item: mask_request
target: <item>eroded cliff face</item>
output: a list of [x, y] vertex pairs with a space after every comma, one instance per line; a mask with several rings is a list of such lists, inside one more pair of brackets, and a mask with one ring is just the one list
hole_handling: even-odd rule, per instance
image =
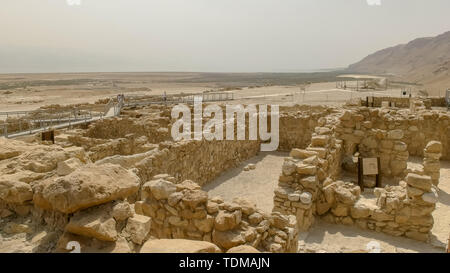
[[428, 89], [430, 95], [438, 96], [450, 86], [450, 31], [434, 37], [416, 39], [406, 44], [399, 45], [378, 51], [368, 56], [359, 62], [349, 66], [348, 70], [353, 72], [364, 73], [386, 74], [390, 73], [394, 74], [402, 80], [417, 83], [425, 84], [425, 89]]

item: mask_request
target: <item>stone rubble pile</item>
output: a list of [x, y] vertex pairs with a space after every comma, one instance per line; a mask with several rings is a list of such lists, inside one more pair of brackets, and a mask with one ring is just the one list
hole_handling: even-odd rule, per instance
[[158, 238], [191, 239], [212, 242], [225, 251], [231, 248], [241, 245], [249, 245], [264, 251], [277, 252], [289, 252], [296, 251], [298, 234], [295, 217], [290, 217], [275, 213], [268, 215], [258, 210], [254, 204], [242, 199], [236, 199], [232, 202], [224, 202], [220, 197], [208, 198], [208, 194], [200, 189], [197, 184], [189, 180], [184, 181], [178, 184], [173, 183], [175, 178], [165, 175], [159, 175], [143, 185], [141, 200], [135, 203], [136, 214], [148, 215], [152, 220], [151, 234]]

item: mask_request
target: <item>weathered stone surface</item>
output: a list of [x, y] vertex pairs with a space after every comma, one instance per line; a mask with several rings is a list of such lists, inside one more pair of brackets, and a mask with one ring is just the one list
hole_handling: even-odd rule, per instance
[[289, 160], [285, 160], [282, 167], [282, 171], [285, 176], [289, 176], [295, 172], [297, 167], [295, 163], [294, 162]]
[[208, 196], [207, 192], [201, 190], [198, 190], [194, 191], [189, 191], [186, 193], [184, 195], [182, 199], [183, 203], [184, 203], [191, 208], [194, 209], [201, 204], [206, 203]]
[[251, 246], [247, 245], [242, 245], [234, 247], [233, 247], [229, 249], [226, 253], [261, 253], [257, 249]]
[[225, 249], [229, 249], [231, 248], [245, 243], [245, 239], [244, 238], [240, 232], [235, 230], [225, 231], [214, 230], [212, 234], [212, 241], [218, 246]]
[[183, 194], [180, 192], [175, 192], [171, 194], [170, 194], [168, 198], [168, 203], [170, 206], [174, 206], [183, 198]]
[[21, 149], [18, 147], [23, 146], [23, 143], [16, 141], [9, 140], [1, 138], [0, 139], [0, 160], [3, 160], [15, 157], [19, 155], [23, 152], [24, 148]]
[[64, 176], [69, 174], [73, 172], [78, 168], [82, 166], [84, 164], [77, 158], [71, 158], [62, 162], [58, 162], [56, 171], [59, 176]]
[[194, 221], [194, 225], [201, 231], [207, 233], [212, 231], [214, 224], [214, 217], [213, 217], [209, 215], [204, 219], [195, 219]]
[[117, 240], [116, 222], [110, 214], [110, 212], [107, 207], [103, 206], [78, 212], [71, 218], [69, 223], [66, 225], [65, 230], [72, 233], [88, 237], [92, 237], [100, 240], [107, 241], [113, 241]]
[[111, 213], [115, 220], [119, 221], [123, 221], [127, 219], [132, 216], [133, 216], [134, 213], [129, 203], [127, 202], [119, 202], [113, 206], [112, 213]]
[[348, 188], [342, 187], [336, 187], [335, 192], [335, 198], [340, 202], [344, 204], [351, 205], [352, 205], [356, 202], [357, 198]]
[[303, 192], [300, 196], [300, 201], [304, 204], [310, 204], [312, 201], [312, 194], [308, 192]]
[[342, 217], [348, 215], [348, 209], [350, 209], [346, 206], [341, 204], [339, 204], [331, 210], [334, 215]]
[[438, 195], [436, 191], [437, 190], [432, 189], [432, 191], [428, 193], [424, 193], [422, 196], [422, 200], [425, 202], [432, 204], [434, 204], [438, 202]]
[[400, 141], [396, 141], [394, 144], [394, 150], [396, 151], [400, 151], [402, 152], [407, 150], [407, 147], [406, 143]]
[[182, 239], [160, 239], [156, 240], [150, 240], [144, 243], [139, 252], [142, 253], [220, 253], [221, 251], [217, 246], [212, 243], [203, 241], [198, 241]]
[[366, 218], [370, 216], [370, 207], [365, 204], [361, 202], [356, 202], [354, 206], [352, 207], [351, 208], [350, 212], [352, 217], [356, 219], [362, 218]]
[[16, 203], [21, 204], [33, 198], [33, 192], [31, 186], [28, 184], [23, 182], [17, 181], [0, 180], [0, 199], [8, 203]]
[[256, 204], [253, 202], [249, 200], [239, 197], [233, 199], [233, 203], [237, 204], [241, 209], [241, 210], [244, 215], [248, 215], [253, 214], [256, 210]]
[[288, 200], [291, 201], [295, 202], [300, 200], [300, 194], [298, 193], [293, 193], [288, 195]]
[[398, 140], [403, 138], [404, 134], [404, 132], [402, 130], [398, 129], [396, 130], [394, 130], [388, 131], [388, 135], [386, 136], [390, 139], [393, 139]]
[[261, 214], [257, 212], [254, 213], [248, 216], [248, 221], [249, 219], [250, 224], [255, 225], [259, 224], [263, 219], [263, 218], [262, 214]]
[[143, 186], [143, 191], [149, 192], [150, 193], [158, 200], [163, 199], [167, 199], [172, 193], [176, 192], [177, 189], [175, 185], [171, 182], [167, 181], [163, 179], [156, 179], [158, 180], [153, 180], [145, 183]]
[[442, 151], [442, 147], [443, 147], [441, 142], [435, 141], [431, 141], [426, 145], [425, 150], [425, 152], [430, 153], [440, 153]]
[[137, 244], [142, 244], [145, 240], [150, 231], [151, 225], [151, 218], [143, 215], [142, 215], [137, 214], [132, 217], [128, 219], [127, 224], [125, 229], [125, 233], [129, 236], [132, 241]]
[[297, 173], [307, 175], [312, 175], [316, 174], [317, 168], [317, 167], [313, 165], [299, 164], [297, 166]]
[[24, 224], [19, 224], [12, 222], [8, 222], [4, 227], [4, 232], [8, 234], [25, 233], [32, 233], [33, 231], [33, 229], [31, 227], [31, 226]]
[[64, 213], [72, 213], [78, 210], [109, 202], [115, 200], [124, 198], [137, 192], [138, 191], [140, 179], [133, 173], [117, 165], [105, 164], [97, 166], [98, 165], [88, 164], [78, 169], [69, 175], [50, 180], [45, 181], [38, 186], [33, 199], [35, 204], [46, 209], [54, 209]]
[[313, 136], [311, 139], [311, 145], [315, 147], [324, 147], [328, 144], [329, 138], [329, 136], [327, 135], [316, 135], [318, 136]]
[[406, 187], [408, 196], [419, 196], [423, 194], [424, 192], [424, 191], [415, 187], [408, 186]]
[[221, 231], [225, 231], [233, 229], [240, 222], [241, 218], [241, 213], [242, 212], [238, 211], [231, 213], [223, 211], [219, 211], [219, 212], [215, 219], [215, 223], [214, 226], [216, 230]]
[[378, 209], [373, 211], [371, 216], [374, 220], [379, 221], [392, 221], [394, 220], [394, 216], [390, 215], [385, 212], [381, 210]]
[[318, 154], [317, 152], [313, 151], [309, 151], [307, 150], [294, 148], [294, 149], [291, 150], [290, 155], [291, 157], [300, 159], [304, 159]]
[[412, 186], [425, 191], [428, 192], [431, 190], [432, 182], [430, 177], [429, 176], [419, 175], [413, 173], [409, 173], [406, 178], [406, 181], [408, 185]]

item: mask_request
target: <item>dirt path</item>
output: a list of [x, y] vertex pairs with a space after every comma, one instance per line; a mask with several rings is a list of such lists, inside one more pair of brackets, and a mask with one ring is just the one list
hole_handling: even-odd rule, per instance
[[[256, 203], [257, 207], [267, 212], [271, 212], [273, 205], [273, 194], [278, 182], [278, 179], [281, 171], [281, 167], [285, 157], [287, 157], [289, 153], [277, 152], [260, 152], [257, 156], [245, 161], [236, 168], [230, 169], [214, 180], [203, 187], [204, 190], [208, 191], [209, 196], [221, 196], [227, 201], [231, 201], [236, 197], [244, 197]], [[244, 167], [251, 163], [256, 164], [256, 169], [248, 171], [244, 171]]]
[[441, 161], [440, 181], [438, 186], [439, 190], [438, 192], [439, 200], [433, 213], [434, 223], [432, 231], [433, 236], [431, 242], [434, 245], [445, 247], [450, 236], [450, 161]]
[[353, 226], [348, 226], [332, 224], [324, 222], [316, 218], [316, 222], [309, 232], [300, 234], [299, 247], [299, 252], [339, 253], [358, 252], [365, 251], [368, 243], [373, 241], [379, 243], [381, 252], [386, 253], [404, 253], [413, 252], [428, 253], [443, 252], [443, 248], [437, 248], [427, 243], [417, 241], [403, 237], [396, 237], [385, 234], [367, 230], [363, 230]]

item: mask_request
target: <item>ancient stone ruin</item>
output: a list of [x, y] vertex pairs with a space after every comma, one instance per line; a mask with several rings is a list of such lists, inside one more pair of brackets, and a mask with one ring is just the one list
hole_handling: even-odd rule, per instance
[[[174, 120], [170, 115], [171, 106], [154, 105], [131, 109], [124, 109], [119, 117], [92, 122], [89, 126], [57, 131], [55, 144], [40, 141], [36, 136], [18, 140], [0, 139], [0, 226], [3, 233], [11, 235], [23, 233], [32, 235], [33, 252], [66, 252], [68, 243], [74, 241], [79, 242], [84, 252], [152, 252], [176, 250], [175, 244], [188, 251], [211, 252], [241, 251], [297, 252], [299, 233], [313, 228], [315, 219], [320, 218], [336, 224], [353, 225], [362, 228], [427, 242], [434, 223], [432, 213], [436, 206], [440, 164], [441, 159], [450, 160], [450, 114], [444, 111], [421, 109], [412, 114], [409, 109], [394, 108], [302, 106], [280, 107], [280, 151], [291, 151], [279, 170], [278, 185], [271, 197], [275, 203], [271, 212], [261, 211], [254, 203], [239, 197], [231, 202], [217, 196], [210, 196], [201, 188], [227, 170], [256, 155], [260, 150], [261, 140], [218, 141], [196, 140], [173, 142], [170, 132]], [[383, 187], [375, 187], [374, 180], [366, 179], [363, 189], [356, 183], [357, 168], [353, 159], [356, 153], [364, 157], [380, 157]], [[408, 169], [409, 156], [421, 157], [424, 163]]]

